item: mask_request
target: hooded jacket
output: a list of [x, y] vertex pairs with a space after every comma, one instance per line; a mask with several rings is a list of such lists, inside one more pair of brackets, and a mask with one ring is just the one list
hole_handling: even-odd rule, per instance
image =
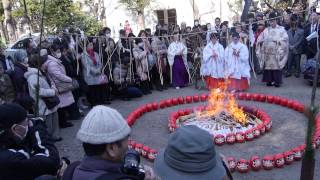
[[[46, 72], [50, 80], [52, 86], [57, 88], [58, 89], [57, 87], [63, 87], [65, 84], [72, 83], [72, 78], [66, 75], [66, 71], [65, 68], [60, 60], [54, 57], [49, 55], [47, 60], [42, 66], [42, 70]], [[68, 106], [74, 103], [75, 101], [73, 96], [71, 90], [64, 92], [59, 92], [58, 96], [60, 101], [59, 108], [67, 107]]]
[[[39, 97], [40, 95], [39, 101], [38, 114], [42, 116], [42, 115], [46, 115], [45, 116], [57, 111], [58, 106], [50, 110], [47, 108], [45, 103], [42, 98], [45, 97], [54, 97], [55, 95], [55, 91], [54, 89], [50, 87], [49, 83], [48, 83], [46, 78], [40, 71], [39, 74]], [[36, 90], [37, 85], [38, 73], [38, 69], [33, 68], [29, 68], [27, 72], [24, 75], [27, 80], [30, 94], [30, 95], [36, 102], [36, 94], [37, 88]]]

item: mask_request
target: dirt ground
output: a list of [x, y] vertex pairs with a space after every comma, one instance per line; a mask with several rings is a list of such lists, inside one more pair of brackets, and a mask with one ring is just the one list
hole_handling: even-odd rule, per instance
[[[240, 158], [250, 159], [251, 156], [256, 155], [263, 156], [267, 154], [273, 154], [285, 151], [303, 143], [304, 143], [306, 131], [306, 118], [301, 114], [295, 111], [276, 105], [262, 103], [243, 101], [238, 103], [261, 108], [269, 114], [273, 121], [272, 131], [255, 140], [241, 144], [229, 145], [225, 145], [217, 148], [218, 151], [226, 156], [232, 156], [236, 158]], [[189, 107], [193, 107], [203, 103], [198, 103], [172, 107], [145, 114], [136, 122], [132, 128], [131, 138], [159, 150], [165, 147], [169, 136], [169, 132], [167, 126], [167, 120], [170, 113], [179, 109]], [[294, 77], [284, 79], [284, 83], [281, 88], [267, 87], [260, 82], [261, 76], [256, 79], [252, 79], [251, 86], [249, 92], [256, 93], [262, 93], [276, 95], [297, 100], [307, 105], [310, 104], [311, 88], [302, 78], [298, 79]], [[208, 90], [198, 90], [193, 87], [187, 87], [179, 90], [171, 89], [161, 92], [154, 91], [151, 95], [129, 101], [114, 100], [110, 106], [118, 110], [125, 117], [133, 110], [141, 105], [151, 102], [158, 101], [165, 98], [183, 96], [206, 93]], [[262, 170], [258, 172], [250, 172], [245, 174], [233, 173], [234, 179], [241, 180], [249, 180], [253, 179], [266, 180], [298, 180], [300, 176], [301, 161], [297, 161], [292, 164], [283, 168], [270, 171]], [[83, 151], [80, 143], [76, 138], [76, 133], [81, 124], [81, 121], [72, 121], [76, 125], [71, 128], [63, 129], [62, 132], [63, 141], [57, 144], [61, 154], [61, 156], [68, 156], [72, 161], [79, 160], [83, 157]], [[316, 152], [316, 160], [315, 179], [320, 179], [320, 148]], [[318, 90], [316, 103], [320, 104], [320, 88]], [[144, 161], [146, 163], [152, 165], [151, 163]]]

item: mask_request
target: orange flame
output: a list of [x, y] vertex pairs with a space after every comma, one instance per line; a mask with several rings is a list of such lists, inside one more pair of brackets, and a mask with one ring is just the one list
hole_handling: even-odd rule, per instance
[[203, 117], [214, 116], [218, 115], [222, 112], [224, 111], [228, 113], [233, 117], [235, 121], [241, 124], [246, 124], [247, 122], [247, 117], [243, 110], [239, 108], [237, 103], [233, 94], [227, 91], [228, 83], [230, 82], [226, 81], [226, 82], [220, 83], [218, 89], [212, 89], [209, 95], [208, 100], [208, 105], [207, 109], [208, 110], [203, 113], [199, 113], [201, 112], [196, 113], [197, 117]]

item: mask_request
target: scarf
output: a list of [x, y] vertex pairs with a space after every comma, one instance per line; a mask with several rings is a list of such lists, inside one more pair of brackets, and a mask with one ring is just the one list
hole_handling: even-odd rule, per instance
[[95, 54], [93, 50], [94, 49], [88, 49], [87, 52], [94, 65], [97, 65], [97, 60], [96, 62]]

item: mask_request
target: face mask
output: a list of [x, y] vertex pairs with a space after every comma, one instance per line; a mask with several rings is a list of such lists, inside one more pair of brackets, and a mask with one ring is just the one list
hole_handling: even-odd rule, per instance
[[197, 22], [195, 22], [195, 26], [198, 26], [200, 24]]
[[61, 58], [61, 52], [55, 54], [56, 58], [59, 58], [57, 59]]
[[106, 35], [106, 38], [110, 38], [111, 36], [110, 32], [109, 34], [108, 32]]
[[29, 126], [28, 128], [28, 126], [24, 126], [18, 124], [14, 125], [16, 127], [12, 127], [14, 128], [12, 129], [19, 128], [23, 131], [19, 132], [12, 131], [15, 136], [21, 141], [24, 140], [27, 135], [28, 131]]

